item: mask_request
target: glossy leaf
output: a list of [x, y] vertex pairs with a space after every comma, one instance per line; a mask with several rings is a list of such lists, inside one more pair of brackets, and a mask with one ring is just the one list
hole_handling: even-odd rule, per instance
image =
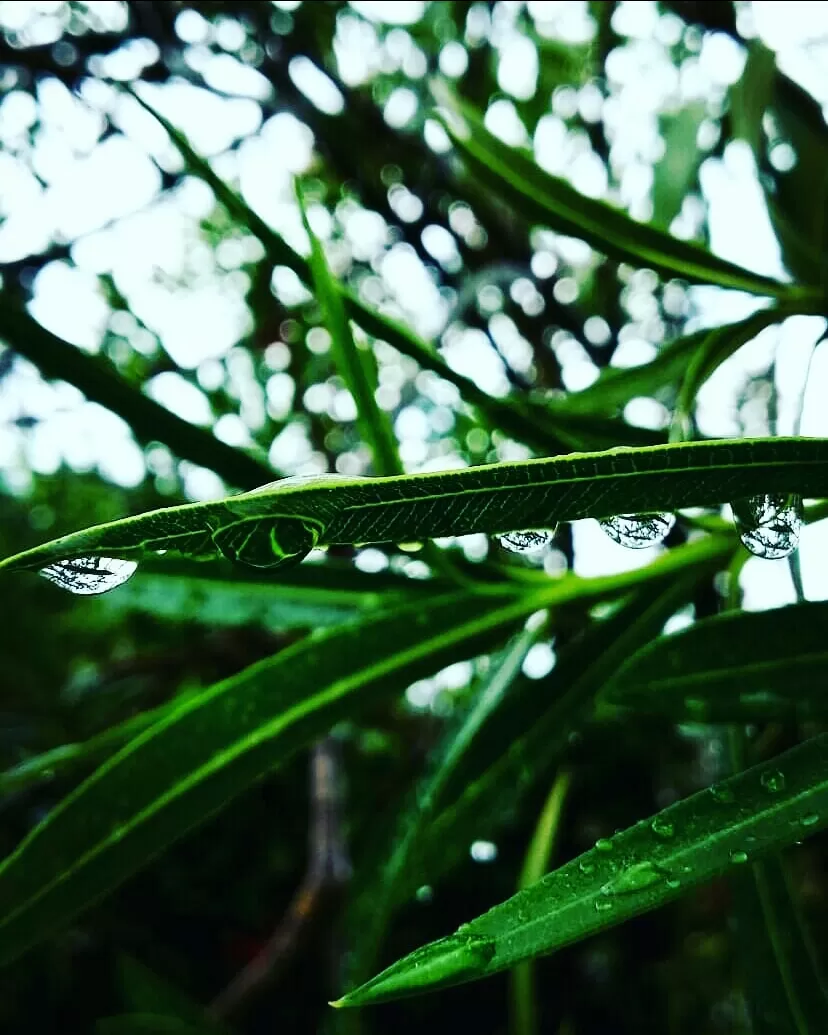
[[645, 714], [656, 714], [699, 721], [747, 721], [788, 716], [812, 717], [828, 715], [828, 701], [823, 691], [828, 670], [828, 642], [824, 633], [828, 622], [828, 602], [810, 602], [767, 611], [730, 613], [702, 620], [676, 634], [655, 640], [629, 659], [606, 690], [607, 702]]
[[620, 450], [383, 479], [355, 479], [323, 475], [310, 481], [290, 479], [221, 501], [164, 509], [90, 528], [4, 560], [0, 569], [38, 569], [74, 558], [138, 558], [163, 550], [201, 559], [219, 553], [252, 567], [269, 568], [300, 561], [314, 547], [340, 543], [401, 542], [477, 532], [502, 533], [522, 529], [552, 527], [558, 521], [720, 504], [730, 499], [764, 493], [798, 493], [814, 497], [828, 494], [828, 439], [777, 439], [688, 443]]
[[526, 593], [497, 602], [460, 592], [444, 596], [427, 609], [415, 604], [308, 638], [189, 698], [128, 744], [50, 812], [46, 818], [0, 866], [0, 962], [12, 959], [129, 876], [164, 848], [343, 717], [384, 691], [395, 691], [435, 669], [489, 647], [545, 602], [544, 593]]
[[[828, 734], [822, 734], [769, 761], [685, 799], [607, 840], [548, 875], [541, 881], [460, 928], [454, 934], [419, 949], [342, 998], [337, 1006], [359, 1006], [422, 992], [428, 988], [488, 976], [524, 960], [550, 952], [668, 902], [723, 873], [727, 873], [758, 857], [814, 834], [828, 824]], [[784, 773], [784, 784], [772, 793], [768, 787], [768, 774]], [[464, 944], [469, 946], [468, 971], [461, 971]], [[490, 958], [483, 960], [478, 946], [485, 944]], [[452, 963], [443, 973], [444, 960]]]
[[753, 273], [718, 257], [698, 246], [678, 239], [653, 226], [636, 222], [620, 210], [606, 203], [584, 196], [565, 180], [546, 173], [524, 152], [506, 145], [486, 130], [480, 115], [440, 85], [435, 89], [439, 102], [449, 110], [443, 122], [465, 164], [476, 179], [507, 201], [528, 220], [546, 225], [559, 232], [582, 239], [602, 253], [619, 260], [651, 268], [665, 276], [677, 276], [692, 282], [708, 283], [770, 297], [817, 297], [820, 292], [790, 286]]

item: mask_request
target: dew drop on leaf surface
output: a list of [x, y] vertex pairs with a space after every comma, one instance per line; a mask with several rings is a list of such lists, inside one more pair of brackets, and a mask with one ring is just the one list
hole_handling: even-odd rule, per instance
[[655, 835], [665, 840], [673, 837], [675, 832], [673, 823], [663, 817], [657, 816], [652, 821], [650, 825], [651, 829]]
[[649, 861], [645, 861], [631, 865], [626, 868], [610, 881], [602, 887], [602, 893], [612, 895], [632, 893], [651, 886], [667, 878], [670, 874], [663, 867]]
[[778, 770], [769, 770], [762, 774], [760, 781], [763, 788], [769, 793], [777, 793], [783, 790], [785, 786], [785, 778], [783, 773]]
[[757, 557], [773, 560], [785, 558], [797, 550], [803, 519], [802, 498], [797, 495], [766, 495], [745, 498], [731, 504], [736, 527], [746, 548]]
[[498, 537], [500, 545], [511, 552], [520, 553], [537, 553], [545, 549], [551, 541], [554, 535], [554, 530], [523, 530], [503, 534]]
[[819, 822], [819, 818], [818, 814], [814, 813], [810, 813], [802, 817], [801, 821], [801, 825], [806, 827], [815, 825]]
[[78, 595], [98, 595], [109, 591], [125, 583], [137, 569], [137, 562], [122, 559], [103, 557], [79, 557], [59, 561], [49, 565], [40, 570], [39, 574], [62, 589]]
[[733, 864], [742, 864], [748, 861], [748, 854], [742, 850], [733, 850], [730, 854], [730, 859]]
[[599, 521], [602, 530], [616, 543], [631, 549], [644, 549], [661, 543], [673, 528], [676, 520], [675, 515], [668, 513], [655, 513], [640, 515], [620, 515]]
[[595, 848], [600, 852], [608, 853], [614, 850], [612, 841], [606, 838], [600, 838], [595, 843]]
[[599, 912], [605, 912], [611, 910], [613, 907], [613, 902], [608, 898], [598, 898], [595, 902], [595, 910]]

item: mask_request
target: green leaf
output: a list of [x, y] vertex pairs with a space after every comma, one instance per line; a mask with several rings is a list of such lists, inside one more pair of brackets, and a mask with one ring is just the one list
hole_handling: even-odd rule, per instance
[[418, 602], [377, 616], [371, 620], [316, 634], [187, 699], [119, 751], [49, 813], [0, 866], [0, 961], [7, 963], [129, 876], [169, 844], [225, 805], [229, 800], [364, 703], [446, 665], [491, 647], [555, 593], [555, 587], [500, 599], [459, 592], [445, 595], [425, 610]]
[[449, 111], [442, 121], [468, 169], [478, 180], [509, 202], [524, 218], [585, 241], [598, 251], [615, 259], [651, 268], [665, 276], [677, 276], [694, 283], [709, 283], [774, 298], [819, 297], [820, 290], [794, 287], [753, 273], [718, 257], [698, 246], [675, 238], [653, 226], [637, 222], [611, 205], [584, 196], [565, 180], [545, 173], [528, 155], [503, 143], [486, 130], [482, 118], [471, 106], [459, 100], [441, 83], [434, 89], [438, 99]]
[[[452, 867], [458, 855], [479, 833], [483, 815], [493, 832], [505, 814], [554, 766], [567, 742], [568, 734], [588, 715], [596, 692], [627, 654], [656, 634], [670, 615], [686, 600], [696, 583], [723, 565], [732, 547], [724, 540], [705, 539], [670, 551], [647, 568], [646, 586], [619, 605], [608, 618], [588, 623], [584, 631], [562, 650], [550, 675], [536, 681], [516, 672], [529, 639], [529, 633], [505, 654], [459, 731], [448, 734], [434, 766], [410, 801], [401, 806], [401, 820], [390, 833], [388, 851], [374, 867], [363, 866], [363, 877], [352, 890], [352, 905], [344, 920], [346, 934], [359, 936], [348, 959], [347, 982], [363, 982], [371, 972], [383, 932], [394, 906], [426, 879], [433, 881]], [[585, 606], [596, 592], [625, 593], [641, 584], [640, 574], [627, 572], [610, 580], [563, 577], [546, 603], [556, 616], [568, 604]]]
[[[94, 558], [141, 558], [163, 550], [197, 558], [221, 555], [261, 569], [299, 561], [315, 546], [376, 542], [402, 542], [478, 532], [497, 534], [525, 528], [549, 528], [559, 521], [719, 504], [737, 498], [766, 493], [797, 493], [810, 497], [828, 496], [828, 439], [777, 438], [675, 444], [482, 466], [469, 469], [377, 479], [355, 479], [326, 475], [308, 480], [289, 479], [220, 501], [169, 508], [93, 527], [0, 561], [0, 569], [48, 569], [53, 577], [79, 592], [89, 592], [87, 580], [100, 574]], [[105, 587], [110, 564], [100, 561]]]
[[783, 859], [776, 857], [753, 864], [750, 872], [734, 880], [737, 932], [746, 969], [745, 993], [756, 1035], [820, 1035], [828, 1030], [828, 993], [815, 966], [815, 959], [804, 924]]
[[375, 395], [378, 386], [376, 364], [373, 353], [357, 349], [338, 284], [332, 276], [322, 246], [311, 229], [298, 183], [296, 192], [303, 224], [311, 245], [310, 266], [317, 299], [332, 341], [332, 350], [336, 366], [354, 400], [357, 410], [357, 419], [362, 437], [371, 449], [375, 473], [381, 475], [394, 475], [403, 473], [396, 440], [387, 415], [378, 405]]
[[664, 142], [664, 154], [654, 167], [654, 179], [652, 191], [653, 212], [652, 217], [653, 224], [666, 230], [680, 211], [686, 194], [695, 184], [702, 156], [697, 145], [698, 130], [706, 116], [705, 106], [698, 101], [672, 114], [661, 117], [661, 135]]
[[[675, 899], [695, 887], [765, 854], [812, 835], [828, 824], [828, 734], [822, 734], [769, 761], [685, 799], [609, 839], [600, 840], [593, 849], [449, 935], [414, 952], [338, 1001], [337, 1006], [367, 1005], [493, 974], [526, 959], [546, 954]], [[771, 789], [770, 779], [781, 772], [783, 780]]]
[[[518, 889], [523, 890], [542, 878], [547, 871], [560, 829], [561, 817], [571, 781], [571, 772], [562, 768], [556, 777], [537, 822], [524, 862], [518, 882]], [[515, 1035], [534, 1035], [538, 1030], [534, 965], [531, 961], [525, 961], [516, 965], [511, 974], [511, 993]]]
[[215, 438], [211, 432], [190, 423], [153, 400], [122, 379], [110, 365], [100, 357], [86, 354], [39, 324], [29, 313], [21, 301], [4, 292], [0, 296], [0, 337], [15, 351], [35, 364], [44, 376], [64, 381], [75, 386], [91, 401], [97, 402], [126, 421], [139, 442], [162, 442], [180, 457], [214, 471], [234, 487], [251, 488], [274, 474], [264, 457], [258, 458]]
[[197, 567], [187, 563], [153, 559], [141, 567], [133, 578], [116, 593], [99, 598], [94, 619], [118, 621], [124, 613], [144, 613], [168, 620], [209, 626], [258, 626], [273, 632], [329, 626], [410, 600], [414, 596], [424, 601], [435, 592], [434, 581], [425, 583], [388, 572], [365, 573], [349, 565], [330, 563], [283, 570], [277, 583], [256, 572], [204, 562]]
[[823, 691], [828, 670], [828, 643], [825, 632], [828, 621], [828, 602], [810, 602], [757, 613], [730, 613], [704, 619], [673, 635], [659, 638], [642, 649], [622, 666], [606, 692], [607, 702], [644, 714], [660, 714], [677, 720], [714, 721], [749, 721], [767, 718], [824, 716], [828, 711], [828, 702]]
[[[745, 995], [756, 1035], [816, 1035], [828, 1030], [828, 990], [817, 960], [814, 946], [797, 902], [794, 888], [789, 878], [784, 858], [778, 855], [752, 864], [748, 873], [735, 875], [731, 880], [734, 897], [734, 916], [737, 939], [745, 982]], [[736, 770], [743, 769], [746, 737], [740, 729], [732, 729], [729, 737], [731, 762]]]
[[652, 361], [641, 366], [630, 368], [605, 368], [597, 380], [589, 387], [550, 404], [553, 412], [613, 412], [637, 396], [660, 396], [666, 389], [673, 389], [687, 381], [689, 367], [695, 365], [697, 356], [703, 354], [705, 358], [699, 371], [705, 378], [712, 373], [715, 366], [742, 345], [750, 341], [763, 330], [791, 314], [791, 309], [784, 305], [777, 305], [754, 314], [739, 322], [708, 330], [701, 330], [667, 343]]
[[175, 1019], [197, 1031], [211, 1035], [227, 1035], [228, 1029], [212, 1018], [208, 1019], [205, 1008], [176, 987], [160, 977], [137, 959], [127, 954], [120, 954], [117, 965], [118, 976], [126, 1006], [135, 1013], [131, 1016], [153, 1014]]
[[[431, 344], [424, 341], [398, 320], [366, 305], [354, 291], [339, 283], [337, 289], [351, 318], [369, 334], [388, 343], [457, 387], [465, 400], [502, 430], [544, 452], [557, 446], [569, 448], [585, 444], [570, 435], [561, 443], [553, 426], [544, 419], [544, 406], [516, 398], [495, 399], [479, 388], [474, 381], [454, 371]], [[210, 164], [193, 149], [185, 136], [147, 101], [130, 88], [125, 87], [135, 100], [163, 126], [191, 172], [210, 186], [219, 202], [225, 207], [230, 215], [259, 239], [271, 263], [288, 267], [308, 286], [313, 280], [309, 262], [294, 250], [217, 175]]]

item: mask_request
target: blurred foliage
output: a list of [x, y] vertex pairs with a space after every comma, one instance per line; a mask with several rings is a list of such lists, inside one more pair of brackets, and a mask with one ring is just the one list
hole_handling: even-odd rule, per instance
[[[706, 437], [757, 437], [775, 434], [786, 355], [744, 370], [712, 421], [696, 403], [705, 383], [763, 335], [781, 335], [785, 320], [828, 313], [828, 132], [819, 99], [778, 67], [772, 41], [757, 38], [750, 3], [226, 2], [42, 0], [0, 7], [0, 558], [103, 521], [259, 486], [283, 475], [416, 472]], [[0, 770], [0, 898], [11, 930], [25, 891], [41, 940], [0, 972], [0, 1030], [52, 1032], [411, 1032], [415, 1031], [685, 1033], [823, 1035], [828, 918], [824, 834], [535, 961], [512, 988], [508, 974], [356, 1013], [325, 1005], [384, 966], [476, 917], [542, 873], [551, 842], [560, 863], [734, 771], [760, 764], [824, 730], [823, 608], [813, 603], [757, 626], [739, 609], [742, 554], [730, 527], [714, 515], [682, 514], [660, 558], [632, 571], [581, 578], [587, 549], [564, 523], [538, 561], [479, 535], [427, 542], [332, 546], [302, 566], [276, 573], [153, 557], [127, 585], [97, 601], [74, 597], [28, 575], [2, 574]], [[203, 799], [133, 865], [126, 846], [108, 843], [113, 866], [66, 924], [38, 910], [50, 864], [83, 843], [83, 809], [93, 806], [89, 838], [128, 802], [155, 807], [200, 749], [185, 721], [222, 686], [241, 696], [233, 721], [209, 720], [214, 753], [245, 742], [244, 694], [253, 673], [277, 673], [273, 686], [257, 677], [261, 728], [290, 714], [285, 740], [263, 747], [226, 794]], [[714, 256], [705, 175], [748, 161], [779, 248], [779, 277]], [[131, 157], [95, 196], [84, 171], [113, 144]], [[107, 788], [110, 772], [138, 773], [123, 800]], [[566, 805], [548, 812], [554, 772], [566, 774]], [[690, 696], [670, 664], [706, 682]], [[773, 836], [780, 848], [813, 830], [798, 830]], [[133, 205], [139, 171], [153, 186]], [[763, 636], [762, 668], [750, 652], [754, 636]], [[350, 677], [345, 704], [328, 696]], [[699, 620], [675, 642], [658, 637]], [[383, 684], [371, 665], [391, 658]]]

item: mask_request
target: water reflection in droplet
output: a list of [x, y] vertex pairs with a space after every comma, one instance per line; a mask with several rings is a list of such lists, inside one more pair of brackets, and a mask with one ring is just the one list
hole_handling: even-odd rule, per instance
[[736, 528], [745, 547], [756, 556], [765, 559], [783, 559], [797, 550], [803, 519], [802, 499], [799, 495], [763, 494], [742, 499], [731, 503]]
[[109, 591], [125, 583], [137, 569], [137, 562], [122, 559], [105, 557], [79, 557], [55, 562], [41, 569], [39, 574], [60, 588], [79, 595], [98, 595]]
[[511, 552], [529, 554], [540, 553], [548, 547], [554, 535], [554, 530], [523, 530], [511, 532], [498, 536], [499, 542], [503, 547]]
[[644, 549], [661, 543], [673, 528], [676, 520], [675, 515], [668, 513], [653, 513], [638, 515], [619, 515], [599, 522], [602, 529], [611, 539], [620, 545], [632, 549]]

